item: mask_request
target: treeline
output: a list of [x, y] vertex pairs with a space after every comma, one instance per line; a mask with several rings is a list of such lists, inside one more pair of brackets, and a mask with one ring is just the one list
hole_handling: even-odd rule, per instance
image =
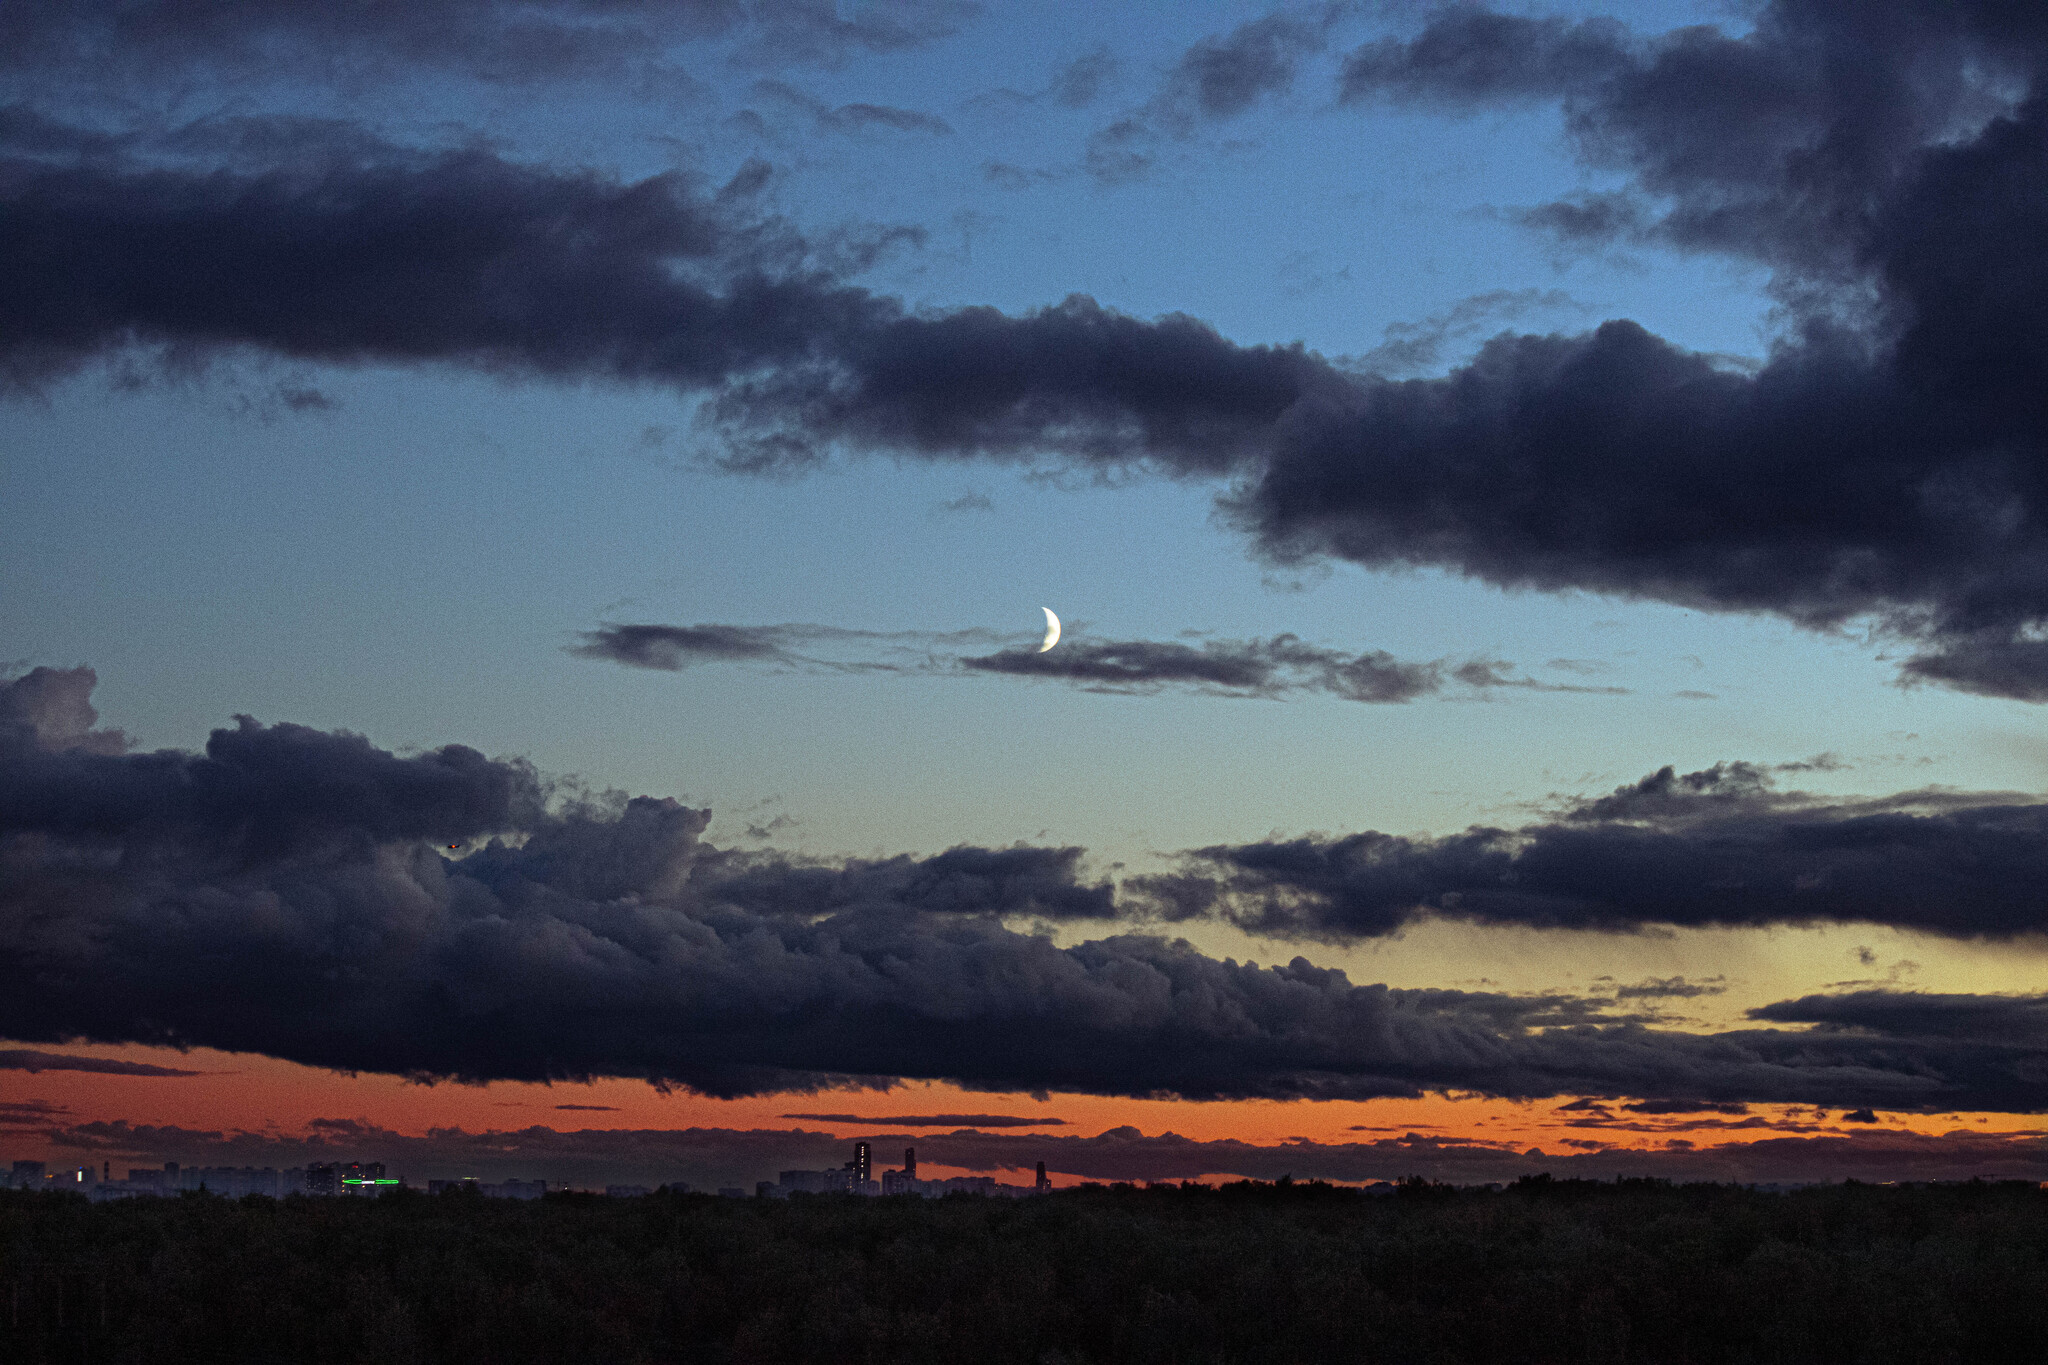
[[1317, 1184], [1086, 1188], [1031, 1200], [799, 1197], [783, 1201], [661, 1194], [632, 1200], [558, 1194], [533, 1202], [401, 1193], [377, 1199], [224, 1199], [204, 1194], [93, 1205], [73, 1195], [0, 1193], [0, 1359], [15, 1365], [82, 1362], [949, 1362], [1575, 1362], [1987, 1362], [2041, 1360], [2048, 1341], [2048, 1194], [2030, 1184], [1820, 1187], [1777, 1195], [1727, 1186], [1534, 1181], [1492, 1193], [1410, 1183], [1383, 1197]]

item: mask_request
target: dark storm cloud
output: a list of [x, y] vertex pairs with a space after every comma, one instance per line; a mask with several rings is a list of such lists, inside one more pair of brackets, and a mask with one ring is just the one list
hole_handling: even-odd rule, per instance
[[1732, 252], [1799, 273], [1887, 266], [1927, 219], [1924, 198], [1955, 165], [1981, 155], [2003, 137], [1996, 116], [2018, 113], [2048, 51], [2048, 27], [2035, 7], [1998, 0], [1945, 4], [1916, 0], [1779, 0], [1761, 7], [1751, 33], [1731, 38], [1712, 26], [1692, 26], [1654, 37], [1634, 35], [1612, 19], [1567, 20], [1497, 14], [1475, 5], [1445, 6], [1413, 40], [1379, 39], [1356, 50], [1344, 65], [1342, 98], [1475, 107], [1531, 96], [1558, 100], [1582, 158], [1634, 177], [1620, 196], [1570, 200], [1619, 231], [1650, 233], [1684, 246]]
[[1149, 322], [1130, 318], [1079, 295], [1015, 318], [982, 306], [935, 314], [897, 314], [806, 366], [792, 366], [728, 384], [707, 405], [708, 424], [728, 446], [727, 467], [762, 472], [798, 470], [822, 461], [835, 443], [946, 460], [973, 458], [1028, 464], [1057, 459], [1095, 467], [1139, 465], [1177, 476], [1223, 476], [1251, 463], [1269, 443], [1275, 424], [1309, 392], [1350, 382], [1302, 345], [1238, 347], [1195, 319], [1175, 314]]
[[386, 0], [340, 6], [277, 0], [43, 0], [0, 8], [0, 68], [22, 78], [59, 77], [69, 83], [171, 84], [202, 76], [322, 76], [354, 83], [408, 75], [454, 74], [490, 82], [525, 82], [664, 74], [657, 60], [676, 45], [712, 39], [733, 39], [738, 59], [755, 64], [840, 66], [855, 55], [913, 49], [949, 35], [979, 8], [961, 0], [896, 0], [846, 5], [826, 0]]
[[160, 848], [172, 860], [202, 859], [222, 868], [339, 847], [362, 848], [396, 839], [457, 840], [512, 827], [538, 805], [540, 788], [530, 768], [487, 760], [475, 751], [456, 745], [401, 759], [357, 736], [284, 724], [267, 727], [241, 716], [234, 729], [215, 730], [203, 755], [166, 751], [148, 754], [111, 753], [90, 741], [96, 714], [85, 699], [95, 680], [92, 670], [38, 670], [0, 686], [0, 828], [15, 839], [46, 839], [73, 848], [87, 866], [119, 852], [143, 860]]
[[512, 164], [485, 153], [413, 154], [375, 146], [343, 155], [322, 129], [319, 154], [278, 170], [182, 171], [132, 160], [0, 158], [0, 377], [25, 386], [141, 343], [189, 364], [235, 349], [332, 364], [451, 362], [510, 374], [655, 382], [713, 395], [703, 418], [722, 443], [730, 469], [797, 470], [823, 459], [832, 441], [914, 444], [920, 453], [1030, 461], [1064, 453], [1096, 460], [1153, 454], [1215, 474], [1232, 469], [1325, 367], [1298, 347], [1239, 349], [1191, 318], [1138, 322], [1079, 297], [1019, 319], [981, 308], [928, 316], [841, 282], [893, 242], [916, 239], [904, 231], [805, 239], [750, 215], [751, 168], [716, 196], [675, 174], [632, 183]]
[[2035, 639], [1962, 639], [1944, 642], [1940, 652], [1912, 657], [1900, 669], [1903, 681], [1934, 683], [1974, 694], [2033, 702], [2048, 700], [2048, 642]]
[[1750, 1017], [1768, 1022], [1812, 1024], [1824, 1029], [1959, 1040], [2005, 1040], [2032, 1045], [2048, 1043], [2048, 995], [2004, 996], [1865, 990], [1841, 994], [1808, 996], [1749, 1010]]
[[865, 906], [890, 906], [933, 915], [1029, 915], [1064, 920], [1113, 919], [1118, 914], [1111, 885], [1083, 880], [1081, 848], [1016, 847], [991, 849], [962, 845], [932, 856], [801, 862], [776, 854], [722, 855], [710, 861], [696, 879], [705, 895], [761, 914], [814, 915]]
[[786, 1119], [853, 1124], [894, 1125], [907, 1127], [992, 1128], [1012, 1128], [1065, 1126], [1068, 1121], [1057, 1117], [1031, 1117], [971, 1114], [939, 1115], [899, 1115], [872, 1117], [848, 1114], [792, 1113], [780, 1115]]
[[[0, 754], [0, 1036], [26, 1044], [143, 1042], [260, 1053], [317, 1066], [415, 1076], [539, 1080], [626, 1076], [728, 1096], [944, 1079], [975, 1090], [1233, 1098], [1363, 1098], [1452, 1089], [1515, 1097], [1574, 1095], [1937, 1110], [2048, 1108], [2048, 1042], [2027, 1034], [1943, 1027], [1866, 1008], [1854, 1026], [1688, 1035], [1646, 1027], [1597, 999], [1361, 986], [1299, 958], [1273, 967], [1208, 957], [1187, 943], [1131, 934], [1072, 944], [1005, 928], [999, 915], [1069, 916], [1111, 912], [1115, 892], [1085, 879], [1079, 849], [955, 849], [933, 856], [821, 863], [720, 850], [702, 841], [709, 813], [649, 797], [549, 796], [527, 768], [452, 746], [399, 758], [355, 736], [246, 721], [215, 733], [206, 753], [113, 754], [43, 745], [32, 722], [13, 725]], [[95, 721], [71, 706], [57, 742]]]
[[[2048, 1179], [2048, 1142], [2033, 1134], [2009, 1136], [1961, 1129], [1938, 1136], [1895, 1130], [1771, 1137], [1698, 1148], [1634, 1149], [1601, 1145], [1569, 1152], [1415, 1133], [1360, 1142], [1322, 1143], [1300, 1138], [1267, 1146], [1233, 1139], [1204, 1140], [1124, 1126], [1092, 1136], [967, 1131], [944, 1134], [865, 1132], [859, 1136], [883, 1148], [914, 1144], [923, 1164], [990, 1172], [1030, 1173], [1041, 1160], [1052, 1173], [1099, 1181], [1171, 1181], [1217, 1175], [1257, 1179], [1397, 1180], [1414, 1175], [1450, 1183], [1504, 1182], [1545, 1171], [1559, 1178], [1659, 1177], [1676, 1181], [1771, 1182], [2006, 1179]], [[58, 1147], [103, 1158], [285, 1167], [312, 1161], [381, 1160], [416, 1184], [440, 1177], [537, 1178], [581, 1184], [690, 1182], [700, 1189], [747, 1187], [782, 1170], [837, 1167], [851, 1155], [852, 1140], [800, 1129], [557, 1130], [543, 1126], [473, 1133], [453, 1127], [415, 1136], [350, 1120], [326, 1120], [304, 1137], [106, 1121], [48, 1126], [47, 1136]]]
[[1053, 651], [1020, 646], [981, 656], [962, 652], [967, 643], [988, 640], [988, 632], [867, 632], [812, 625], [738, 626], [605, 623], [568, 649], [573, 655], [671, 672], [706, 663], [753, 663], [787, 671], [912, 673], [935, 676], [994, 674], [1065, 681], [1090, 691], [1143, 695], [1173, 688], [1218, 696], [1273, 698], [1315, 692], [1363, 703], [1402, 703], [1443, 692], [1452, 683], [1482, 694], [1501, 689], [1618, 694], [1625, 688], [1549, 683], [1517, 674], [1506, 660], [1403, 662], [1383, 650], [1352, 654], [1309, 644], [1288, 633], [1264, 640], [1104, 641], [1071, 634]]
[[1255, 933], [1340, 940], [1389, 934], [1426, 916], [1554, 928], [1630, 930], [1647, 925], [1695, 926], [1866, 921], [1956, 937], [2004, 937], [2048, 931], [2048, 804], [1943, 792], [1908, 793], [1878, 801], [1836, 802], [1776, 790], [1764, 769], [1726, 764], [1682, 776], [1668, 769], [1519, 829], [1478, 827], [1440, 838], [1412, 838], [1370, 831], [1338, 837], [1305, 837], [1195, 850], [1179, 874], [1126, 882], [1127, 897], [1155, 896], [1159, 913], [1170, 919], [1219, 913]]
[[450, 361], [504, 372], [713, 384], [752, 368], [797, 362], [830, 331], [874, 310], [901, 312], [836, 282], [839, 273], [864, 267], [894, 234], [806, 241], [747, 214], [759, 176], [750, 166], [716, 196], [677, 174], [632, 183], [512, 165], [486, 153], [410, 154], [374, 144], [360, 153], [336, 150], [321, 129], [319, 153], [280, 170], [185, 172], [125, 161], [0, 158], [0, 294], [0, 380], [29, 385], [130, 345], [158, 346], [183, 364], [239, 349], [303, 360], [345, 363]]
[[[1997, 696], [2042, 699], [2048, 658], [2031, 634], [2043, 616], [2041, 455], [2043, 347], [2031, 322], [2048, 296], [2041, 85], [2048, 35], [2039, 7], [2004, 4], [1847, 4], [1791, 0], [1766, 7], [1746, 38], [1697, 27], [1645, 42], [1607, 22], [1517, 18], [1463, 6], [1443, 12], [1415, 40], [1371, 42], [1347, 63], [1344, 95], [1469, 104], [1527, 95], [1558, 96], [1583, 156], [1631, 175], [1631, 189], [1533, 209], [1526, 220], [1580, 240], [1631, 238], [1743, 256], [1769, 265], [1798, 325], [1756, 376], [1726, 376], [1634, 329], [1604, 328], [1592, 337], [1505, 340], [1404, 415], [1390, 394], [1337, 420], [1327, 445], [1290, 469], [1283, 459], [1243, 509], [1276, 552], [1333, 553], [1365, 562], [1450, 562], [1489, 582], [1582, 586], [1724, 608], [1769, 610], [1818, 626], [1865, 614], [1931, 646], [1903, 675]], [[1594, 442], [1570, 463], [1609, 490], [1587, 517], [1568, 511], [1591, 482], [1532, 498], [1463, 502], [1440, 472], [1545, 482], [1551, 442], [1569, 430]], [[1375, 449], [1401, 448], [1423, 487], [1408, 512], [1365, 485]], [[1635, 451], [1662, 447], [1680, 463], [1640, 501], [1610, 480]], [[1516, 537], [1497, 554], [1463, 538], [1483, 526]], [[1713, 469], [1721, 495], [1690, 504]], [[1521, 436], [1489, 437], [1490, 421], [1520, 424]], [[1412, 517], [1447, 496], [1463, 509]], [[1584, 551], [1565, 550], [1563, 533], [1575, 521]], [[1614, 403], [1592, 396], [1600, 382], [1617, 385]]]

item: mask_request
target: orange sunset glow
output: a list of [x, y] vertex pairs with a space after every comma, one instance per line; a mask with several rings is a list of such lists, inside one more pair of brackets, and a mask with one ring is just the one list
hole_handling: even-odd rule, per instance
[[[10, 1072], [1, 1093], [16, 1111], [43, 1123], [77, 1127], [139, 1121], [201, 1134], [246, 1133], [268, 1139], [320, 1136], [321, 1121], [350, 1120], [367, 1128], [415, 1136], [452, 1127], [480, 1135], [543, 1127], [558, 1130], [803, 1130], [847, 1142], [888, 1132], [940, 1149], [952, 1124], [891, 1125], [890, 1116], [954, 1116], [968, 1130], [990, 1119], [1039, 1120], [1003, 1130], [1012, 1136], [1082, 1137], [1130, 1126], [1145, 1134], [1270, 1146], [1357, 1144], [1409, 1139], [1497, 1148], [1539, 1159], [1639, 1153], [1652, 1157], [1781, 1137], [1867, 1140], [1885, 1134], [2011, 1140], [2017, 1154], [2047, 1135], [2030, 1116], [1993, 1113], [1887, 1113], [1862, 1123], [1811, 1105], [1730, 1105], [1735, 1112], [1631, 1113], [1624, 1101], [1605, 1104], [1569, 1097], [1513, 1102], [1468, 1094], [1321, 1102], [1151, 1100], [1051, 1093], [1042, 1098], [976, 1092], [940, 1082], [906, 1082], [886, 1091], [847, 1089], [723, 1100], [621, 1079], [573, 1083], [428, 1084], [387, 1075], [335, 1073], [254, 1055], [136, 1046], [84, 1045], [65, 1048], [66, 1056], [185, 1073], [173, 1075], [120, 1075], [61, 1069]], [[122, 1166], [121, 1147], [88, 1147], [17, 1129], [15, 1152], [59, 1168], [99, 1159]], [[1430, 1164], [1426, 1150], [1388, 1153], [1371, 1179], [1398, 1179]], [[1007, 1169], [927, 1159], [921, 1165], [942, 1175]], [[1054, 1171], [1055, 1185], [1077, 1184], [1081, 1176]], [[1198, 1178], [1229, 1179], [1236, 1173], [1224, 1169]]]

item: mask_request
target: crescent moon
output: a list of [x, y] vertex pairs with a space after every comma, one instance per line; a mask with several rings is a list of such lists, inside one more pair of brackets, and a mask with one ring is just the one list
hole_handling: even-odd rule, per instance
[[1041, 608], [1046, 618], [1046, 634], [1038, 652], [1042, 653], [1050, 650], [1057, 644], [1061, 636], [1061, 623], [1056, 614], [1049, 608]]

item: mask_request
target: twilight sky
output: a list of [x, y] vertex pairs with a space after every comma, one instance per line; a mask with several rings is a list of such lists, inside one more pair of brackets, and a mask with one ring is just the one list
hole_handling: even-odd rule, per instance
[[[1510, 1176], [1525, 1169], [1766, 1179], [2048, 1173], [2048, 476], [2048, 16], [2034, 3], [1866, 0], [1524, 6], [970, 3], [947, 0], [0, 1], [0, 1154], [123, 1164], [389, 1159], [408, 1172], [738, 1183], [830, 1159], [855, 1135], [914, 1142], [941, 1169], [1054, 1168], [1056, 1178]], [[1044, 605], [1067, 635], [1036, 653]]]

